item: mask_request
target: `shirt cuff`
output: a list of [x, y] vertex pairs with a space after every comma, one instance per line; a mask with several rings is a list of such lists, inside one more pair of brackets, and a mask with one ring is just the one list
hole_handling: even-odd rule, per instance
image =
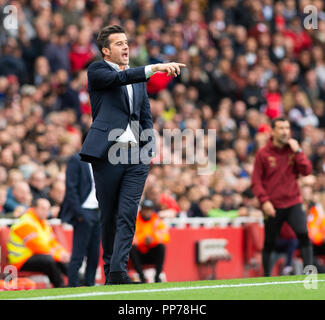
[[155, 72], [152, 71], [152, 65], [149, 65], [145, 66], [145, 75], [147, 79], [151, 77]]

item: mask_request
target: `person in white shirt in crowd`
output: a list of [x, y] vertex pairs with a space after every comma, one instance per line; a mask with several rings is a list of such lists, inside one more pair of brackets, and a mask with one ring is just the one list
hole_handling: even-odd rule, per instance
[[[92, 168], [90, 164], [85, 162], [80, 161], [80, 157], [77, 152], [68, 161], [66, 172], [66, 192], [59, 216], [62, 222], [66, 222], [72, 224], [74, 228], [72, 253], [68, 271], [68, 285], [71, 287], [76, 287], [80, 285], [89, 286], [95, 285], [95, 277], [99, 259], [100, 237], [100, 214], [96, 194]], [[79, 271], [85, 257], [87, 258], [87, 263], [83, 283], [80, 283]]]

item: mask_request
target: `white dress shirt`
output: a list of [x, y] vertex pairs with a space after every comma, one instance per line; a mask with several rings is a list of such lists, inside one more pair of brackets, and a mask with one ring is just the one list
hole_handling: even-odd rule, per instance
[[[136, 146], [137, 142], [136, 139], [131, 129], [129, 123], [124, 133], [119, 137], [118, 136], [117, 142], [128, 143], [126, 142], [131, 142], [135, 144]], [[128, 84], [127, 86], [126, 84], [128, 95], [130, 109], [130, 113], [134, 112], [133, 111], [133, 89], [131, 84]], [[147, 65], [149, 66], [145, 66], [145, 75], [147, 79], [151, 77], [153, 74], [151, 65]], [[122, 71], [118, 65], [112, 62], [105, 60], [112, 68], [119, 72]], [[126, 66], [127, 70], [130, 66]]]
[[92, 168], [90, 163], [88, 163], [91, 177], [92, 183], [91, 190], [87, 198], [82, 205], [82, 208], [87, 209], [98, 209], [98, 202], [96, 196], [96, 192], [95, 185]]

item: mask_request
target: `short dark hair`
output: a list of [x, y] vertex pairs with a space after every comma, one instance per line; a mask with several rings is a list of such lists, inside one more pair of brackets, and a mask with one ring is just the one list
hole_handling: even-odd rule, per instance
[[272, 129], [274, 129], [276, 125], [276, 122], [283, 121], [289, 121], [286, 117], [282, 116], [280, 117], [279, 117], [272, 119], [271, 124]]
[[104, 55], [102, 52], [102, 48], [108, 48], [110, 43], [109, 42], [108, 38], [111, 34], [120, 33], [125, 33], [125, 32], [124, 28], [118, 25], [113, 25], [111, 26], [107, 26], [102, 29], [101, 30], [98, 35], [97, 40], [97, 45], [101, 54], [102, 54], [103, 57]]

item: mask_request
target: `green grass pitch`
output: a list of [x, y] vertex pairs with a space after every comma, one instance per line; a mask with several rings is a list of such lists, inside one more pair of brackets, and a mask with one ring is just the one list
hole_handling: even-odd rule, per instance
[[62, 300], [167, 300], [325, 300], [325, 274], [319, 274], [310, 276], [287, 276], [263, 278], [251, 278], [224, 280], [181, 282], [154, 283], [137, 285], [123, 285], [70, 288], [29, 290], [23, 291], [4, 291], [0, 292], [0, 300], [5, 299]]

